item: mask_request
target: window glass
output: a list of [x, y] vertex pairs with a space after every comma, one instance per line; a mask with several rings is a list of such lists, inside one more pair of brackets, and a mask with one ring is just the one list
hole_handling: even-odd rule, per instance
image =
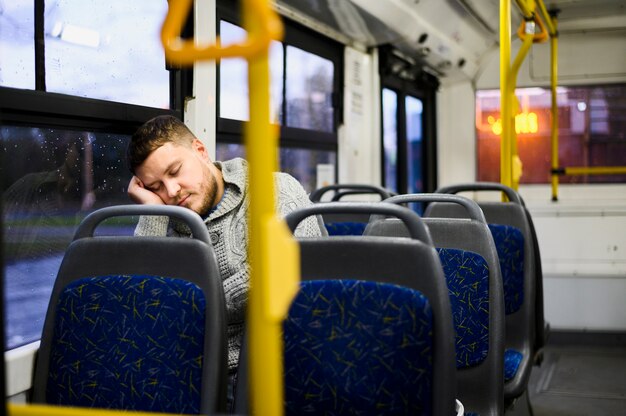
[[317, 188], [317, 166], [320, 164], [330, 164], [336, 166], [337, 153], [333, 151], [327, 151], [311, 149], [281, 147], [280, 152], [280, 167], [281, 171], [288, 173], [297, 179], [302, 185], [308, 194]]
[[[220, 104], [219, 117], [244, 121], [249, 120], [249, 97], [247, 73], [248, 64], [244, 58], [232, 58], [220, 60]], [[280, 42], [273, 41], [270, 46], [269, 58], [270, 62], [270, 121], [279, 125], [282, 117], [283, 62], [283, 48]], [[243, 42], [246, 38], [246, 31], [242, 28], [221, 19], [220, 24], [220, 41], [223, 46]]]
[[[119, 0], [102, 1], [94, 0], [46, 0], [45, 21], [46, 86], [48, 91], [99, 99], [169, 109], [169, 73], [166, 69], [163, 49], [160, 42], [160, 29], [167, 10], [167, 0], [140, 0], [135, 1]], [[131, 36], [128, 28], [134, 28]]]
[[[308, 194], [317, 188], [317, 164], [331, 164], [336, 166], [337, 153], [334, 151], [327, 151], [311, 149], [286, 147], [280, 147], [279, 159], [280, 171], [288, 173], [298, 180], [307, 192]], [[216, 148], [216, 160], [223, 161], [238, 157], [245, 158], [245, 147], [241, 144], [235, 144], [217, 143]]]
[[383, 131], [384, 161], [384, 187], [398, 193], [397, 174], [397, 163], [398, 149], [397, 142], [398, 138], [397, 131], [397, 95], [395, 91], [385, 88], [382, 92]]
[[[623, 116], [626, 105], [626, 85], [562, 87], [557, 88], [559, 136], [559, 163], [561, 167], [625, 166], [626, 157], [626, 120]], [[523, 173], [519, 183], [549, 183], [551, 164], [551, 96], [549, 88], [525, 88], [515, 90], [521, 108], [515, 119], [518, 153], [523, 165]], [[499, 181], [500, 165], [500, 140], [502, 128], [499, 111], [500, 97], [498, 90], [477, 91], [476, 109], [478, 164], [478, 181]], [[559, 176], [560, 183], [626, 183], [626, 175], [582, 175], [578, 176]]]
[[422, 114], [423, 108], [422, 101], [414, 97], [408, 96], [405, 98], [406, 120], [407, 141], [408, 193], [415, 193], [422, 192], [423, 187], [422, 180]]
[[287, 46], [286, 53], [286, 87], [287, 115], [286, 122], [287, 126], [326, 132], [333, 132], [334, 113], [332, 103], [333, 81], [334, 65], [332, 61], [292, 46]]
[[34, 0], [0, 0], [0, 86], [28, 89], [35, 89], [35, 63], [34, 40]]
[[[87, 213], [104, 206], [130, 203], [125, 191], [131, 175], [126, 166], [125, 153], [130, 136], [56, 129], [3, 126], [0, 130], [0, 157], [3, 162], [2, 196], [3, 200], [3, 249], [5, 268], [6, 345], [8, 349], [39, 339], [52, 287], [65, 250], [72, 238], [78, 224]], [[133, 224], [128, 218], [117, 231], [132, 234]]]
[[245, 147], [243, 144], [233, 143], [225, 143], [217, 142], [216, 145], [216, 155], [215, 160], [224, 161], [239, 157], [241, 158], [245, 158]]

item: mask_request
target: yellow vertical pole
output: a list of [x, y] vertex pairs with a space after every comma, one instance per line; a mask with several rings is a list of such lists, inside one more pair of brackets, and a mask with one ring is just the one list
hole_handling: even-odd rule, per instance
[[[510, 74], [508, 79], [509, 87], [509, 94], [511, 105], [511, 115], [510, 137], [511, 143], [510, 147], [511, 151], [510, 157], [511, 163], [511, 187], [516, 190], [518, 189], [521, 175], [522, 175], [522, 162], [518, 155], [517, 140], [517, 135], [515, 129], [515, 114], [519, 114], [519, 106], [517, 98], [515, 95], [515, 90], [517, 82], [517, 76], [522, 63], [526, 57], [533, 43], [535, 22], [527, 22], [526, 27], [526, 35], [523, 39], [522, 44], [514, 61], [511, 67]], [[535, 7], [534, 2], [530, 2], [531, 14]]]
[[559, 146], [558, 133], [558, 116], [557, 93], [558, 59], [558, 34], [556, 31], [557, 21], [556, 16], [552, 16], [552, 23], [554, 26], [554, 33], [552, 33], [550, 38], [551, 52], [551, 115], [552, 119], [551, 128], [551, 162], [552, 172], [551, 181], [552, 201], [558, 201], [558, 190], [559, 178], [556, 171], [559, 167], [559, 159], [558, 150]]
[[511, 19], [510, 0], [500, 0], [500, 89], [502, 130], [500, 159], [500, 182], [504, 185], [511, 186], [511, 142], [510, 138], [511, 132], [511, 119], [512, 115], [509, 88], [509, 75], [511, 47]]
[[[275, 212], [275, 196], [273, 172], [278, 169], [278, 143], [277, 130], [270, 125], [269, 43], [262, 53], [248, 57], [248, 71], [250, 107], [250, 119], [245, 128], [246, 157], [249, 163], [249, 257], [251, 272], [251, 284], [247, 314], [247, 322], [249, 349], [250, 395], [252, 414], [266, 416], [281, 416], [284, 411], [282, 322], [298, 286], [299, 276], [299, 256], [298, 247], [285, 223], [277, 219]], [[244, 0], [244, 25], [253, 39], [259, 31], [259, 17], [249, 5], [256, 3], [269, 3], [269, 0]]]

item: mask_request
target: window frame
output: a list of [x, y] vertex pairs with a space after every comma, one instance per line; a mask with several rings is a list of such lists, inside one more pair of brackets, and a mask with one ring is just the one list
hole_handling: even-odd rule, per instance
[[[286, 66], [287, 54], [283, 52], [283, 69], [282, 113], [283, 119], [280, 126], [279, 141], [279, 147], [286, 147], [338, 152], [338, 136], [337, 131], [343, 117], [342, 99], [343, 77], [343, 45], [331, 39], [318, 34], [299, 24], [283, 18], [284, 29], [283, 50], [285, 52], [287, 45], [296, 47], [332, 61], [334, 65], [333, 88], [332, 100], [334, 120], [332, 133], [286, 126], [284, 122], [286, 115], [285, 84], [287, 75]], [[216, 142], [235, 144], [243, 144], [243, 137], [244, 121], [229, 119], [220, 117], [220, 68], [218, 60], [217, 70], [216, 89], [217, 98], [216, 103], [217, 108], [216, 115]], [[217, 2], [216, 25], [219, 34], [220, 21], [224, 20], [238, 26], [242, 27], [238, 6], [229, 2], [221, 0]]]

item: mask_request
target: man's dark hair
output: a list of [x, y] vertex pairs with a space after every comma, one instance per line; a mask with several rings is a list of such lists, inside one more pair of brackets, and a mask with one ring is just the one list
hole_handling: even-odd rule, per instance
[[185, 124], [175, 117], [167, 115], [163, 116], [158, 116], [144, 123], [133, 135], [127, 149], [127, 160], [130, 171], [134, 174], [137, 167], [141, 165], [153, 151], [167, 143], [190, 146], [195, 138], [193, 134]]

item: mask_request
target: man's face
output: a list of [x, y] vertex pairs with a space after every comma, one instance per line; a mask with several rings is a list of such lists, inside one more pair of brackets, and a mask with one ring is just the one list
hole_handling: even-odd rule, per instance
[[136, 170], [136, 175], [147, 189], [158, 195], [165, 204], [183, 206], [192, 210], [201, 215], [205, 214], [218, 203], [222, 196], [223, 190], [221, 171], [211, 163], [204, 145], [197, 139], [189, 146], [167, 143], [153, 151]]

